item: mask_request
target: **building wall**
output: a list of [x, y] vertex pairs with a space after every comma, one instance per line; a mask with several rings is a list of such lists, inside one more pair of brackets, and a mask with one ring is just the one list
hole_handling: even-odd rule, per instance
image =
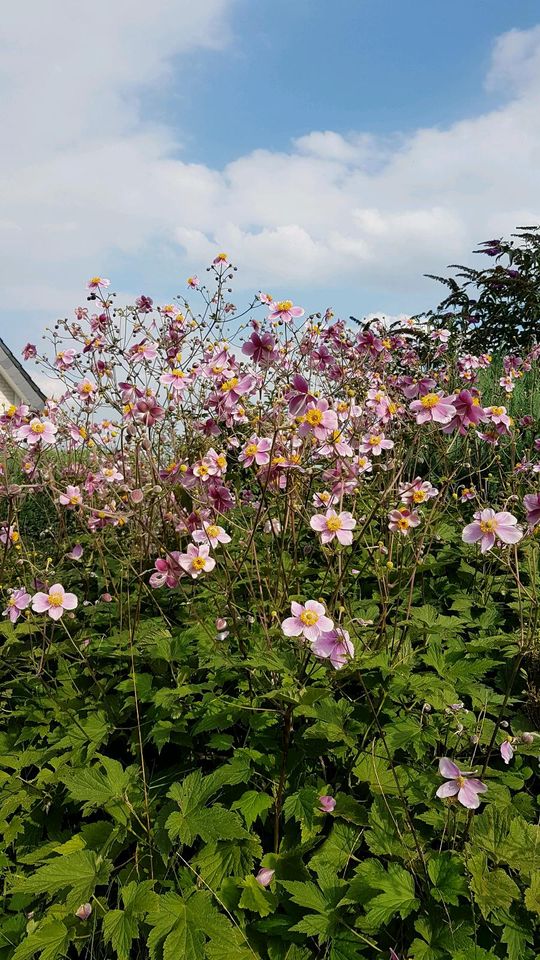
[[4, 409], [13, 404], [17, 405], [21, 402], [19, 398], [10, 384], [9, 385], [0, 371], [0, 409]]

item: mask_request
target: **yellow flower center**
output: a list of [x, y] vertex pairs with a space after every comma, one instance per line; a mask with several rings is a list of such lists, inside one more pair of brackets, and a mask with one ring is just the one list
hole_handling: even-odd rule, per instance
[[413, 501], [416, 503], [420, 503], [424, 502], [426, 498], [426, 494], [425, 491], [421, 490], [415, 490], [413, 493]]
[[490, 520], [480, 521], [480, 529], [482, 533], [493, 533], [496, 529], [496, 524], [495, 520], [491, 519]]
[[224, 392], [229, 392], [237, 385], [239, 381], [237, 377], [234, 377], [229, 380], [225, 381], [221, 386], [221, 390]]
[[387, 349], [390, 349], [392, 345], [392, 343], [390, 339], [388, 338], [386, 338], [382, 340], [382, 342], [383, 346]]
[[390, 414], [392, 414], [396, 413], [397, 409], [397, 405], [395, 402], [391, 401], [388, 404], [388, 410]]
[[246, 448], [245, 452], [247, 456], [251, 457], [256, 455], [258, 449], [256, 444], [249, 444]]
[[69, 501], [71, 505], [76, 505], [79, 501], [79, 497], [76, 495], [72, 495], [74, 496], [71, 496]]
[[16, 411], [16, 406], [12, 404], [12, 405], [9, 406], [5, 412], [6, 416], [11, 418], [12, 417], [13, 417]]
[[177, 368], [175, 368], [172, 372], [172, 376], [178, 379], [183, 379], [186, 375], [183, 371]]
[[328, 531], [334, 532], [342, 528], [342, 524], [340, 518], [336, 516], [337, 517], [330, 517], [326, 519], [326, 524]]
[[277, 310], [280, 312], [285, 312], [290, 310], [294, 303], [290, 300], [284, 300], [277, 303]]
[[45, 429], [45, 425], [39, 421], [32, 424], [31, 425], [31, 429], [33, 433], [37, 434], [41, 434], [43, 433]]
[[200, 556], [195, 556], [192, 561], [192, 565], [193, 569], [198, 570], [203, 570], [206, 561], [204, 557]]
[[505, 407], [495, 406], [490, 409], [492, 410], [491, 411], [492, 415], [499, 416], [503, 415], [505, 411]]
[[381, 441], [381, 436], [379, 435], [374, 435], [370, 437], [368, 442], [370, 446], [374, 447], [375, 446], [379, 445]]
[[216, 464], [220, 469], [224, 469], [226, 466], [227, 460], [226, 462], [226, 457], [222, 455], [219, 455], [216, 459]]
[[62, 606], [63, 600], [63, 596], [60, 592], [56, 592], [49, 595], [49, 601], [50, 605], [54, 607], [58, 607]]
[[309, 610], [305, 610], [300, 614], [300, 619], [304, 625], [310, 627], [317, 623], [318, 619], [319, 619], [318, 614], [313, 611]]
[[87, 383], [83, 383], [81, 386], [81, 392], [85, 394], [88, 394], [92, 392], [94, 388], [92, 384], [88, 382]]
[[462, 776], [458, 776], [456, 779], [456, 782], [460, 788], [460, 789], [463, 788], [466, 783], [466, 778]]
[[409, 519], [406, 517], [401, 517], [396, 523], [397, 529], [403, 531], [408, 530], [410, 523]]
[[323, 415], [322, 411], [317, 408], [315, 408], [308, 411], [305, 416], [306, 421], [312, 426], [316, 426], [320, 425], [323, 419]]
[[99, 285], [101, 282], [101, 277], [97, 276], [91, 278], [91, 284], [95, 285]]
[[201, 464], [198, 469], [198, 472], [200, 476], [204, 476], [208, 475], [208, 468], [205, 464]]
[[217, 261], [222, 262], [227, 261], [228, 257], [226, 253], [222, 252], [217, 255], [216, 259]]
[[218, 536], [220, 532], [220, 528], [216, 525], [211, 525], [206, 528], [207, 535], [211, 538], [214, 538]]
[[427, 393], [425, 396], [421, 397], [420, 401], [423, 407], [429, 409], [434, 407], [438, 404], [440, 397], [435, 393]]

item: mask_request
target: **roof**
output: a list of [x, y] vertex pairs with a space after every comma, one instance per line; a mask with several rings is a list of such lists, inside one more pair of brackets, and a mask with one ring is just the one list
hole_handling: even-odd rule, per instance
[[7, 378], [12, 384], [23, 400], [29, 401], [34, 406], [40, 406], [44, 404], [47, 398], [3, 340], [0, 337], [0, 373], [5, 374]]

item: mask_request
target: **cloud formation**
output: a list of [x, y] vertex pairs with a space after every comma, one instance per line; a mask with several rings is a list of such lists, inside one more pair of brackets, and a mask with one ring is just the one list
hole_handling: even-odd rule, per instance
[[[141, 0], [97, 0], [89, 7], [77, 6], [76, 16], [70, 0], [31, 1], [8, 8], [0, 21], [0, 86], [4, 103], [3, 127], [10, 148], [0, 156], [0, 176], [4, 185], [0, 223], [0, 254], [4, 308], [38, 312], [54, 316], [67, 313], [82, 290], [84, 279], [97, 271], [109, 276], [112, 262], [144, 259], [146, 276], [163, 274], [163, 263], [174, 265], [174, 272], [200, 270], [218, 248], [224, 249], [241, 265], [244, 284], [275, 289], [348, 285], [353, 300], [362, 289], [411, 291], [420, 287], [422, 273], [440, 271], [452, 260], [467, 258], [477, 241], [512, 230], [516, 225], [540, 222], [540, 27], [527, 31], [513, 30], [497, 39], [485, 83], [499, 105], [483, 115], [464, 119], [446, 128], [429, 128], [381, 139], [364, 132], [315, 131], [294, 141], [286, 153], [261, 148], [218, 169], [188, 161], [182, 148], [182, 131], [154, 123], [144, 107], [146, 91], [172, 91], [181, 55], [208, 47], [223, 51], [229, 42], [234, 0], [157, 0], [151, 5]], [[131, 281], [112, 275], [116, 286]]]

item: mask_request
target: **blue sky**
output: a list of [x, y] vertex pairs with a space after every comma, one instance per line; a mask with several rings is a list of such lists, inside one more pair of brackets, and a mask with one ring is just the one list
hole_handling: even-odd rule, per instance
[[220, 167], [237, 156], [260, 147], [285, 151], [292, 139], [315, 130], [335, 130], [342, 133], [363, 129], [386, 135], [423, 126], [446, 125], [489, 108], [496, 100], [481, 88], [495, 38], [514, 27], [530, 28], [540, 21], [538, 0], [453, 0], [452, 4], [441, 0], [330, 0], [240, 0], [232, 23], [237, 38], [223, 56], [193, 54], [184, 70], [179, 62], [169, 98], [153, 100], [159, 115], [169, 123], [188, 124], [188, 158]]
[[185, 276], [203, 270], [217, 249], [226, 249], [240, 266], [238, 303], [253, 290], [268, 289], [277, 297], [289, 296], [311, 311], [331, 305], [341, 314], [410, 313], [435, 303], [440, 290], [422, 274], [444, 271], [446, 263], [469, 259], [477, 241], [512, 230], [521, 222], [540, 222], [540, 11], [537, 0], [454, 0], [453, 4], [423, 0], [197, 0], [115, 0], [99, 0], [74, 16], [71, 0], [29, 1], [24, 10], [11, 6], [0, 28], [0, 93], [10, 149], [0, 159], [0, 177], [7, 186], [0, 216], [1, 335], [17, 350], [57, 316], [68, 316], [83, 299], [85, 278], [101, 272], [128, 301], [143, 291], [161, 302], [185, 291]]

